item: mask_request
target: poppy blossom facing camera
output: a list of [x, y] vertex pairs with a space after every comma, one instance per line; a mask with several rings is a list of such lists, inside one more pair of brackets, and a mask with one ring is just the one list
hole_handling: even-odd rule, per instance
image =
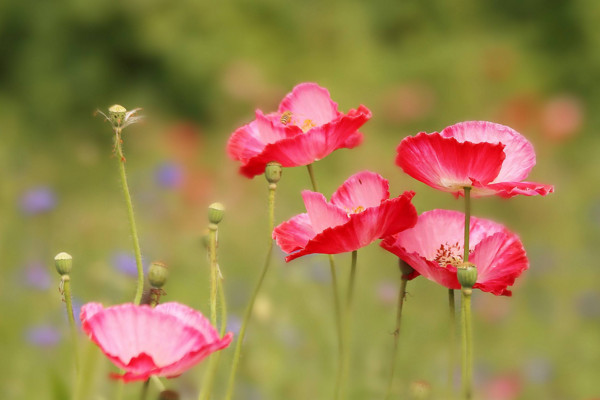
[[[408, 279], [416, 278], [419, 274], [449, 289], [461, 289], [457, 276], [457, 267], [463, 262], [464, 246], [464, 213], [438, 209], [422, 213], [416, 225], [412, 228], [386, 238], [381, 243], [382, 247], [391, 252], [410, 265], [415, 271]], [[469, 261], [476, 266], [478, 274], [474, 288], [497, 295], [511, 296], [511, 291], [507, 289], [530, 266], [520, 238], [500, 224], [486, 219], [470, 217]]]
[[472, 197], [480, 197], [493, 195], [508, 198], [518, 195], [546, 195], [554, 191], [554, 186], [531, 182], [523, 182], [535, 164], [536, 159], [533, 147], [527, 139], [514, 130], [506, 126], [490, 122], [480, 121], [467, 121], [450, 126], [438, 133], [427, 134], [422, 132], [415, 136], [404, 138], [397, 149], [396, 164], [402, 168], [404, 172], [416, 179], [434, 188], [451, 193], [457, 197], [464, 194], [464, 187], [470, 187]]
[[227, 146], [227, 151], [230, 157], [241, 162], [240, 172], [250, 178], [263, 173], [267, 162], [278, 162], [284, 167], [290, 167], [307, 165], [325, 157], [332, 152], [341, 148], [352, 148], [357, 146], [363, 141], [363, 135], [357, 130], [371, 118], [371, 112], [362, 105], [345, 114], [338, 111], [337, 103], [333, 102], [328, 91], [314, 83], [303, 83], [296, 86], [281, 102], [277, 112], [265, 114], [260, 110], [256, 110], [256, 119], [248, 124], [237, 129], [230, 137]]
[[273, 232], [273, 237], [284, 252], [288, 253], [286, 262], [311, 253], [335, 254], [353, 251], [365, 246], [376, 240], [412, 227], [416, 223], [417, 217], [416, 209], [411, 202], [414, 192], [407, 192], [395, 198], [389, 199], [389, 185], [387, 180], [374, 172], [364, 171], [352, 176], [341, 185], [328, 202], [323, 194], [306, 190], [301, 193], [308, 212], [296, 216], [276, 227]]
[[219, 338], [217, 331], [201, 313], [179, 303], [171, 302], [152, 307], [145, 305], [124, 304], [106, 308], [97, 302], [83, 305], [80, 316], [83, 330], [88, 336], [116, 366], [126, 371], [123, 375], [113, 375], [113, 377], [122, 379], [126, 382], [144, 380], [153, 375], [171, 377], [178, 376], [212, 353], [228, 346], [233, 338], [231, 333], [226, 334], [223, 338]]

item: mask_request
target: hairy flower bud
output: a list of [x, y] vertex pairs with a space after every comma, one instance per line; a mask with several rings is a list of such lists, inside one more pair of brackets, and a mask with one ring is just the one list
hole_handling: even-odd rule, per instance
[[281, 178], [282, 174], [282, 165], [276, 162], [270, 162], [266, 165], [265, 170], [265, 176], [268, 182], [272, 184], [274, 183], [278, 183]]
[[71, 272], [72, 266], [72, 256], [65, 252], [61, 252], [55, 256], [55, 267], [57, 271], [60, 275], [67, 275]]
[[126, 114], [127, 111], [125, 107], [124, 107], [120, 105], [117, 104], [110, 106], [108, 110], [109, 114], [109, 117], [114, 126], [120, 126], [123, 122], [125, 118]]
[[152, 262], [149, 269], [148, 274], [148, 278], [151, 285], [156, 288], [161, 288], [165, 284], [168, 277], [168, 267], [164, 263], [160, 262]]
[[218, 224], [223, 219], [224, 215], [225, 208], [223, 204], [216, 202], [209, 205], [209, 207], [208, 218], [210, 223], [213, 224]]
[[457, 268], [457, 277], [459, 282], [463, 288], [472, 289], [477, 279], [477, 269], [475, 265], [468, 262], [460, 264]]

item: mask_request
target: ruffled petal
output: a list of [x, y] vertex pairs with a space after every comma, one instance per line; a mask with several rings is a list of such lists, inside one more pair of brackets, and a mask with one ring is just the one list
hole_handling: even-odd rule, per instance
[[473, 197], [480, 197], [490, 195], [496, 195], [505, 198], [510, 198], [517, 195], [533, 196], [538, 195], [544, 196], [550, 193], [554, 192], [554, 186], [533, 182], [507, 182], [483, 184], [474, 180], [473, 185], [473, 192], [472, 190]]
[[259, 154], [264, 148], [266, 144], [262, 140], [258, 132], [257, 124], [256, 120], [237, 129], [230, 137], [226, 146], [227, 152], [230, 158], [244, 162]]
[[307, 213], [303, 213], [295, 216], [277, 226], [273, 231], [272, 236], [276, 241], [277, 245], [285, 252], [289, 254], [302, 248], [307, 244], [309, 240], [313, 238], [316, 234], [313, 228], [312, 228], [310, 219]]
[[411, 227], [416, 223], [417, 217], [416, 210], [411, 202], [414, 192], [406, 192], [401, 196], [385, 201], [378, 207], [369, 208], [359, 214], [351, 214], [347, 223], [326, 229], [307, 242], [306, 246], [286, 258], [287, 262], [307, 254], [317, 253], [324, 254], [337, 254], [356, 250], [367, 245], [373, 241]]
[[339, 148], [351, 148], [359, 144], [362, 140], [362, 134], [357, 131], [372, 115], [366, 107], [362, 106], [357, 110], [353, 110], [347, 114], [327, 124], [313, 128], [305, 133], [283, 139], [275, 143], [267, 144], [259, 154], [243, 161], [244, 163], [240, 168], [240, 172], [246, 176], [251, 177], [262, 174], [267, 163], [273, 161], [277, 161], [284, 167], [291, 167], [307, 165], [323, 158]]
[[475, 288], [498, 295], [505, 295], [510, 296], [511, 292], [506, 288], [513, 285], [516, 278], [530, 266], [523, 246], [518, 236], [505, 229], [501, 232], [498, 232], [482, 240], [475, 248], [469, 260], [478, 268], [478, 276]]
[[437, 189], [453, 193], [457, 195], [462, 192], [463, 187], [472, 185], [473, 179], [483, 183], [488, 183], [496, 178], [505, 159], [504, 146], [500, 144], [461, 142], [453, 138], [444, 138], [438, 133], [428, 134], [420, 132], [417, 136], [404, 138], [397, 149], [396, 164], [402, 168], [405, 173], [426, 184]]
[[331, 203], [351, 213], [371, 207], [376, 207], [384, 200], [389, 198], [389, 182], [378, 174], [368, 171], [364, 171], [356, 174], [347, 179], [344, 183], [331, 197]]
[[504, 149], [506, 156], [501, 169], [493, 182], [503, 182], [520, 181], [526, 178], [536, 162], [536, 158], [533, 146], [526, 138], [511, 128], [500, 124], [483, 121], [466, 121], [445, 128], [441, 133], [442, 136], [447, 138], [452, 137], [456, 139], [460, 142], [487, 143], [495, 144], [501, 143], [506, 147]]
[[298, 119], [298, 123], [302, 124], [304, 121], [309, 120], [317, 126], [325, 124], [337, 118], [339, 114], [336, 103], [332, 101], [328, 90], [314, 83], [303, 83], [296, 86], [281, 102], [279, 108], [279, 113], [290, 111], [294, 117]]
[[313, 229], [315, 233], [319, 233], [328, 228], [344, 224], [349, 220], [349, 217], [344, 210], [334, 205], [328, 203], [325, 197], [321, 193], [304, 190], [302, 193], [303, 200]]

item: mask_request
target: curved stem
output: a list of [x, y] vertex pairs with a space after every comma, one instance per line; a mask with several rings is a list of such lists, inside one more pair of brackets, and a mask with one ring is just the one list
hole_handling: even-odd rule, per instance
[[340, 362], [341, 367], [340, 369], [341, 373], [336, 385], [335, 394], [334, 399], [339, 399], [344, 398], [343, 394], [347, 378], [349, 373], [350, 357], [349, 347], [351, 340], [350, 329], [352, 317], [353, 296], [354, 292], [357, 260], [357, 252], [356, 250], [352, 252], [351, 269], [348, 284], [345, 312], [343, 319], [343, 327], [342, 331], [343, 335], [343, 347], [342, 356]]
[[313, 191], [318, 192], [318, 190], [316, 180], [314, 174], [313, 167], [312, 169], [312, 164], [308, 164], [307, 167], [307, 168], [311, 182], [313, 189]]
[[133, 243], [137, 269], [137, 285], [134, 300], [135, 305], [139, 305], [141, 301], [143, 290], [144, 280], [144, 276], [141, 252], [139, 242], [134, 216], [132, 202], [126, 176], [125, 165], [126, 160], [123, 153], [122, 147], [121, 130], [120, 128], [115, 128], [115, 151], [119, 161], [120, 176], [127, 209], [128, 217]]
[[390, 399], [393, 383], [395, 371], [397, 354], [401, 324], [401, 319], [404, 300], [406, 292], [406, 288], [408, 280], [406, 275], [401, 275], [400, 289], [399, 290], [397, 304], [396, 322], [395, 329], [393, 333], [394, 339], [391, 367], [389, 380], [386, 394], [385, 399]]
[[150, 379], [156, 387], [159, 392], [159, 393], [164, 391], [166, 389], [164, 385], [160, 379], [156, 375], [152, 375], [150, 378]]
[[241, 350], [247, 326], [248, 323], [252, 314], [254, 304], [270, 265], [273, 246], [273, 241], [271, 236], [274, 228], [274, 211], [276, 184], [272, 183], [269, 186], [269, 199], [268, 203], [269, 213], [269, 242], [267, 254], [259, 279], [255, 287], [245, 312], [240, 330], [238, 336], [234, 353], [233, 360], [228, 383], [227, 392], [225, 398], [227, 400], [231, 400], [233, 395], [236, 372], [239, 364], [239, 359], [241, 354]]
[[218, 282], [218, 271], [216, 247], [217, 225], [215, 224], [209, 224], [209, 247], [210, 269], [211, 284], [210, 285], [210, 307], [211, 323], [216, 329], [217, 325], [217, 304]]
[[72, 300], [71, 290], [70, 283], [70, 275], [62, 275], [61, 280], [62, 287], [64, 291], [64, 296], [70, 328], [71, 338], [73, 343], [74, 359], [77, 378], [77, 381], [79, 381], [80, 369], [79, 356], [78, 339], [77, 330], [74, 318]]

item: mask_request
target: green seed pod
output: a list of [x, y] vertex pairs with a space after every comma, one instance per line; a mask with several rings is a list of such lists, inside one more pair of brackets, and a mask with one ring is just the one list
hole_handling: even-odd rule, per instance
[[477, 281], [477, 275], [478, 275], [476, 266], [471, 263], [467, 262], [460, 264], [457, 268], [457, 277], [459, 282], [463, 288], [471, 289]]
[[225, 208], [223, 204], [216, 202], [209, 205], [208, 218], [210, 223], [212, 224], [216, 224], [220, 223], [224, 216], [224, 214]]
[[399, 259], [399, 266], [402, 276], [407, 276], [414, 272], [414, 269], [407, 263], [401, 259]]
[[168, 277], [168, 267], [164, 263], [160, 262], [152, 262], [149, 269], [148, 276], [149, 281], [152, 286], [156, 288], [161, 288], [165, 284]]
[[72, 266], [72, 256], [65, 252], [61, 252], [55, 256], [55, 267], [59, 275], [67, 275], [71, 272]]
[[272, 184], [274, 183], [278, 183], [281, 178], [282, 174], [282, 165], [276, 162], [270, 162], [266, 165], [265, 172], [265, 176], [268, 182]]
[[113, 105], [108, 109], [109, 113], [109, 117], [114, 126], [120, 126], [124, 121], [125, 116], [127, 112], [126, 108], [120, 105], [116, 104], [114, 105]]

